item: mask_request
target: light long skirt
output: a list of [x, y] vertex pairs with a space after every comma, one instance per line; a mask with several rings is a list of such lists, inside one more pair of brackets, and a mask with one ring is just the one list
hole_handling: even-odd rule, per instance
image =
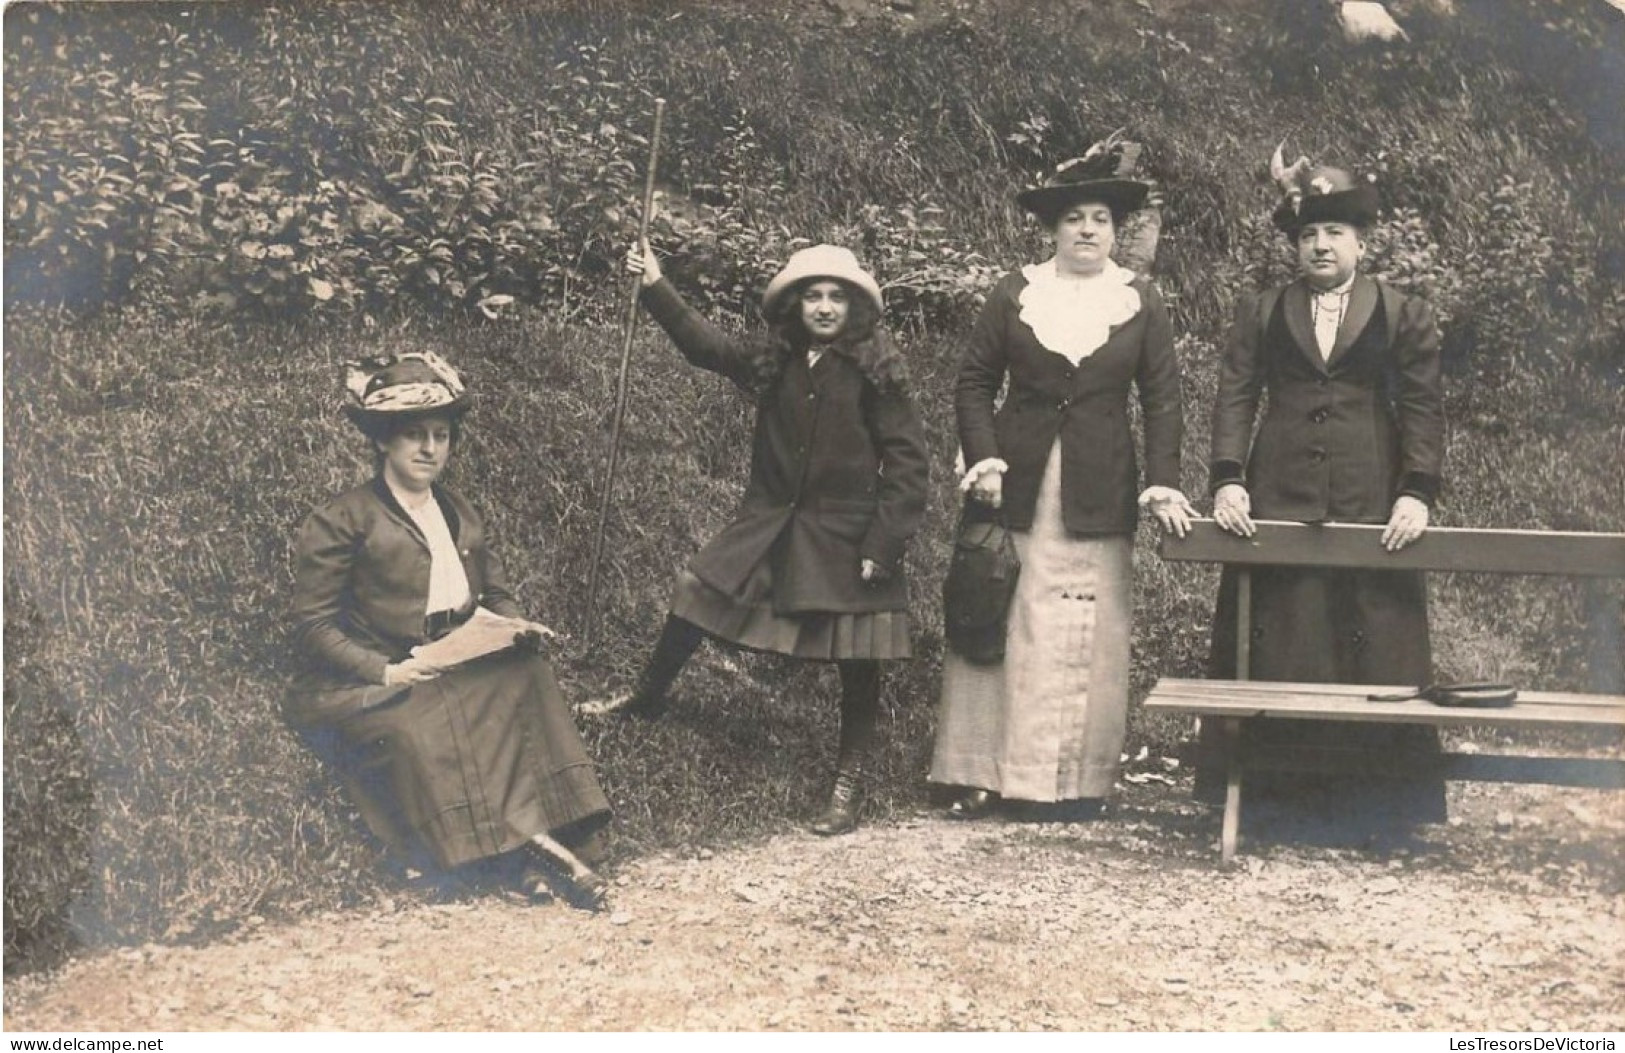
[[930, 779], [936, 783], [989, 789], [1006, 798], [1041, 802], [1106, 797], [1114, 787], [1126, 729], [1132, 614], [1132, 535], [1086, 538], [1068, 535], [1062, 524], [1060, 504], [1060, 453], [1057, 445], [1050, 453], [1031, 531], [1012, 533], [1023, 564], [1011, 608], [1005, 660], [995, 665], [974, 665], [949, 650], [945, 657], [938, 727]]

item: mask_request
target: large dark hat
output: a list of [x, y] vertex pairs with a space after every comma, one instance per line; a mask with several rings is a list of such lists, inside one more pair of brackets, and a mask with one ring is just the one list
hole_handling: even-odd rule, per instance
[[1283, 199], [1272, 215], [1272, 220], [1279, 229], [1293, 236], [1305, 225], [1322, 222], [1346, 223], [1365, 229], [1375, 223], [1380, 206], [1379, 194], [1372, 182], [1360, 180], [1344, 169], [1327, 166], [1312, 166], [1307, 157], [1300, 157], [1291, 167], [1284, 164], [1282, 153], [1284, 143], [1278, 146], [1270, 162], [1270, 174], [1282, 191]]
[[1042, 186], [1020, 192], [1016, 199], [1022, 207], [1042, 220], [1051, 221], [1065, 209], [1081, 201], [1102, 201], [1119, 217], [1143, 207], [1151, 189], [1150, 183], [1132, 178], [1141, 152], [1141, 144], [1123, 140], [1121, 128], [1106, 139], [1092, 145], [1083, 156], [1066, 161], [1059, 165]]
[[370, 435], [383, 426], [418, 416], [438, 413], [458, 417], [470, 407], [471, 399], [462, 380], [453, 368], [433, 352], [409, 352], [395, 355], [375, 357], [347, 364], [345, 414], [364, 432]]

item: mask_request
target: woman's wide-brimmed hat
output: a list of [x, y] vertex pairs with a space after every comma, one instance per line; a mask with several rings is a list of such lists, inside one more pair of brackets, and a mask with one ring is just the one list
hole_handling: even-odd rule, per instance
[[775, 318], [782, 296], [803, 282], [822, 279], [833, 279], [849, 283], [869, 298], [878, 312], [883, 312], [883, 299], [879, 284], [859, 263], [854, 254], [844, 247], [821, 244], [797, 251], [791, 256], [784, 267], [769, 283], [762, 296], [762, 311], [765, 318]]
[[1064, 210], [1082, 201], [1101, 201], [1120, 217], [1143, 207], [1151, 190], [1151, 183], [1133, 178], [1142, 149], [1140, 144], [1122, 139], [1121, 130], [1092, 145], [1083, 156], [1062, 162], [1041, 186], [1018, 192], [1017, 203], [1045, 222], [1053, 221]]
[[457, 371], [433, 352], [423, 351], [370, 358], [347, 365], [345, 413], [356, 426], [370, 435], [383, 426], [418, 416], [443, 413], [457, 418], [470, 407], [471, 397]]
[[1282, 143], [1276, 150], [1270, 161], [1270, 174], [1282, 191], [1283, 199], [1272, 215], [1273, 223], [1291, 236], [1310, 223], [1345, 223], [1365, 229], [1375, 223], [1380, 207], [1380, 197], [1374, 184], [1368, 180], [1361, 180], [1345, 169], [1328, 166], [1312, 166], [1307, 157], [1300, 157], [1290, 167], [1283, 164]]

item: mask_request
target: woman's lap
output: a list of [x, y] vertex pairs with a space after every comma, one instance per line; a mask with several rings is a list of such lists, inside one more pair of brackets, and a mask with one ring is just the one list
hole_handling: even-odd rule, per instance
[[548, 663], [542, 657], [508, 652], [477, 661], [417, 685], [398, 701], [360, 713], [340, 727], [351, 770], [347, 774], [367, 822], [388, 843], [408, 849], [420, 840], [440, 865], [450, 866], [517, 848], [534, 834], [562, 828], [599, 825], [608, 818], [608, 806]]

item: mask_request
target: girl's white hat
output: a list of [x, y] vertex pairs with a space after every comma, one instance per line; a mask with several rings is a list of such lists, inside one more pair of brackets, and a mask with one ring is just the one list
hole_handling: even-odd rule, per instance
[[762, 296], [762, 314], [769, 319], [774, 318], [781, 297], [799, 284], [809, 280], [834, 279], [849, 283], [869, 297], [878, 312], [883, 312], [882, 292], [875, 279], [862, 268], [854, 254], [844, 247], [822, 244], [800, 250], [791, 256], [784, 267], [769, 283]]

